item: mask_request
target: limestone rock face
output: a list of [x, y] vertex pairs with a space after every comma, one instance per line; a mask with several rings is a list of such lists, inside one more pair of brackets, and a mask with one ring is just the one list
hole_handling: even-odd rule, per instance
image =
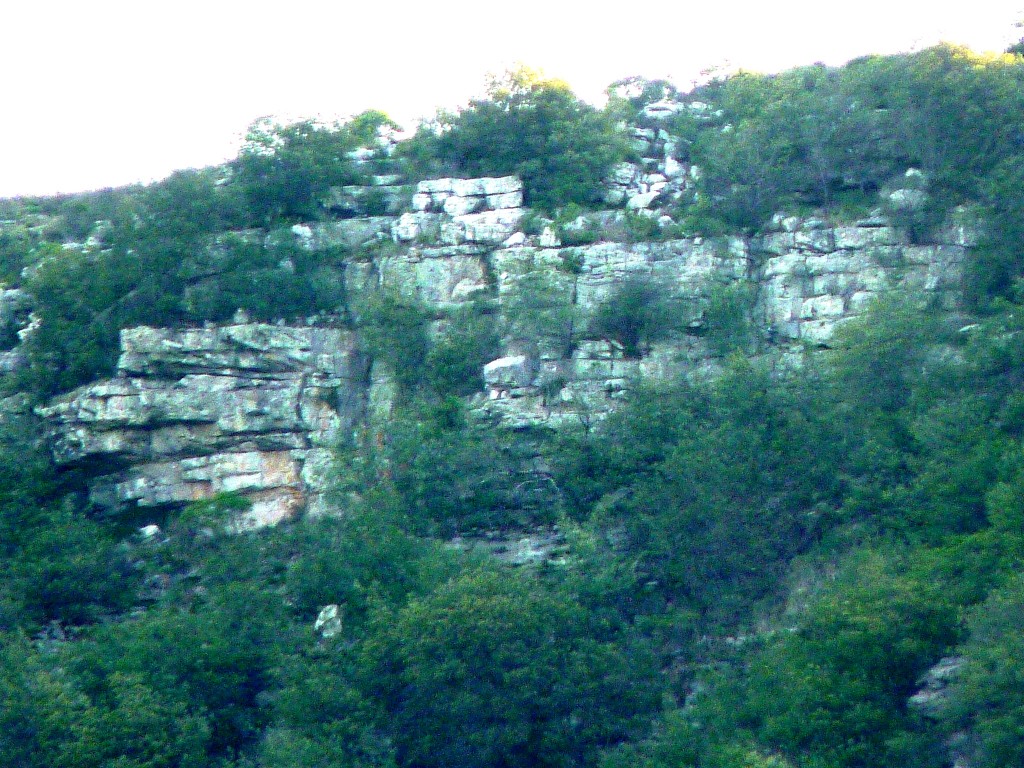
[[[600, 419], [612, 411], [637, 381], [712, 376], [720, 363], [705, 337], [705, 308], [714, 289], [731, 285], [745, 286], [750, 300], [750, 320], [765, 357], [781, 366], [799, 365], [804, 348], [828, 346], [838, 326], [865, 311], [872, 300], [891, 287], [918, 291], [951, 310], [956, 308], [963, 265], [971, 239], [966, 233], [950, 229], [928, 245], [909, 245], [896, 229], [872, 218], [856, 225], [833, 226], [823, 219], [777, 216], [774, 230], [758, 237], [694, 238], [635, 243], [603, 242], [573, 248], [521, 246], [498, 249], [490, 255], [490, 269], [497, 278], [499, 307], [506, 305], [525, 276], [543, 275], [550, 305], [544, 311], [571, 324], [575, 338], [567, 355], [564, 338], [541, 336], [534, 340], [533, 358], [512, 363], [512, 356], [493, 361], [484, 372], [489, 392], [476, 405], [477, 414], [515, 429], [540, 426], [557, 427], [564, 421]], [[680, 331], [644, 350], [640, 359], [628, 359], [615, 343], [586, 336], [587, 320], [627, 279], [652, 280], [672, 293]], [[527, 386], [515, 372], [534, 371]], [[619, 167], [620, 178], [636, 178], [636, 173]]]
[[446, 178], [421, 181], [412, 200], [413, 211], [404, 214], [392, 225], [392, 237], [397, 244], [413, 242], [453, 246], [469, 244], [494, 246], [503, 242], [515, 232], [522, 217], [523, 187], [521, 180], [514, 176], [467, 179]]
[[341, 609], [338, 604], [329, 604], [320, 611], [314, 624], [314, 632], [318, 633], [321, 637], [327, 639], [336, 636], [342, 631], [343, 623]]
[[526, 387], [533, 381], [533, 367], [528, 357], [524, 355], [517, 355], [500, 358], [484, 365], [484, 380], [490, 386], [496, 388]]
[[[963, 264], [977, 237], [967, 223], [938, 232], [928, 244], [912, 244], [877, 209], [864, 219], [838, 224], [823, 218], [776, 214], [765, 232], [756, 236], [680, 237], [670, 213], [694, 188], [700, 170], [676, 158], [677, 143], [655, 113], [632, 134], [647, 154], [612, 169], [605, 191], [618, 210], [592, 211], [561, 224], [535, 216], [524, 222], [523, 183], [516, 177], [426, 180], [406, 189], [401, 215], [359, 217], [294, 225], [290, 233], [308, 250], [351, 249], [342, 280], [351, 305], [378, 290], [394, 290], [424, 303], [439, 334], [449, 313], [478, 299], [505, 335], [502, 352], [483, 369], [486, 387], [468, 403], [475, 417], [511, 429], [551, 428], [605, 418], [639, 382], [709, 377], [721, 369], [723, 346], [714, 342], [713, 304], [722, 289], [741, 302], [752, 353], [781, 368], [800, 366], [808, 349], [830, 346], [835, 331], [888, 288], [908, 288], [951, 310], [957, 309]], [[254, 504], [248, 525], [268, 524], [304, 509], [322, 511], [332, 446], [368, 419], [386, 418], [395, 393], [394, 374], [362, 358], [354, 333], [310, 324], [304, 327], [248, 323], [176, 330], [139, 328], [122, 331], [122, 352], [116, 378], [81, 388], [37, 410], [48, 423], [57, 462], [91, 472], [93, 503], [106, 508], [181, 504], [225, 491], [243, 492]], [[671, 332], [630, 351], [591, 330], [598, 309], [632, 279], [663, 286], [673, 315]], [[20, 291], [0, 291], [0, 325], [24, 339], [36, 328]], [[0, 353], [0, 373], [16, 369], [24, 358], [19, 348]], [[664, 112], [684, 109], [707, 121], [720, 118], [699, 104], [671, 105]], [[397, 188], [396, 178], [378, 176], [370, 190]]]
[[178, 505], [229, 491], [241, 492], [254, 503], [245, 525], [267, 525], [291, 516], [304, 506], [316, 512], [323, 506], [325, 456], [341, 436], [361, 420], [364, 409], [366, 366], [350, 333], [336, 328], [285, 327], [260, 324], [239, 324], [212, 328], [173, 330], [141, 327], [123, 331], [117, 378], [81, 388], [36, 410], [51, 428], [54, 456], [61, 466], [99, 466], [101, 474], [92, 484], [91, 500], [100, 507]]
[[767, 234], [751, 244], [753, 250], [767, 256], [757, 278], [758, 295], [757, 320], [774, 339], [827, 345], [837, 326], [845, 319], [863, 312], [874, 297], [887, 288], [901, 287], [934, 295], [940, 304], [952, 309], [957, 300], [960, 276], [968, 248], [954, 242], [955, 232], [943, 242], [925, 246], [906, 244], [894, 229], [887, 226], [812, 228], [798, 221], [782, 221], [782, 227], [792, 226], [792, 230]]

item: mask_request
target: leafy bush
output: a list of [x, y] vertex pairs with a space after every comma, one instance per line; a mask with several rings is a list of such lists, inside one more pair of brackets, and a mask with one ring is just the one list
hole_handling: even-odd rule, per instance
[[965, 291], [968, 302], [976, 309], [988, 309], [993, 298], [1016, 298], [1024, 275], [1024, 260], [1021, 249], [1024, 236], [1024, 155], [1014, 155], [997, 166], [986, 180], [982, 189], [984, 197], [983, 233], [977, 249], [972, 252], [965, 269]]
[[756, 229], [776, 210], [801, 205], [832, 207], [846, 190], [875, 191], [910, 167], [920, 168], [931, 181], [931, 205], [920, 213], [927, 215], [926, 225], [940, 220], [952, 206], [977, 193], [980, 183], [999, 163], [1018, 152], [1020, 129], [1011, 117], [1021, 109], [1021, 85], [1024, 69], [1019, 59], [1010, 56], [986, 57], [947, 44], [912, 54], [864, 57], [837, 69], [817, 65], [768, 76], [744, 73], [699, 87], [688, 96], [718, 108], [694, 128], [692, 117], [682, 112], [684, 134], [693, 135], [689, 158], [701, 168], [699, 207], [703, 207], [731, 228]]
[[958, 636], [955, 609], [935, 590], [900, 575], [898, 569], [875, 553], [864, 553], [856, 563], [854, 580], [841, 582], [817, 601], [797, 632], [773, 645], [755, 660], [746, 690], [744, 720], [755, 723], [762, 743], [776, 745], [797, 761], [813, 755], [824, 764], [836, 767], [893, 764], [940, 765], [941, 753], [935, 734], [929, 736], [906, 709], [905, 702], [915, 691], [918, 678]]
[[412, 142], [428, 149], [408, 152], [435, 158], [440, 172], [454, 172], [471, 176], [519, 175], [525, 183], [525, 204], [551, 212], [566, 204], [592, 205], [601, 201], [603, 179], [612, 165], [626, 156], [626, 143], [610, 117], [579, 100], [564, 82], [547, 79], [527, 68], [521, 68], [491, 81], [486, 99], [472, 101], [468, 107], [453, 115], [442, 116], [440, 131], [425, 127]]
[[400, 386], [407, 390], [413, 390], [420, 385], [430, 346], [427, 324], [429, 316], [425, 307], [420, 301], [389, 291], [383, 291], [366, 299], [356, 310], [358, 315], [357, 322], [365, 349], [372, 357], [384, 363]]
[[703, 314], [704, 326], [711, 350], [721, 357], [734, 352], [750, 352], [756, 340], [756, 332], [752, 315], [756, 292], [754, 285], [738, 282], [725, 284], [717, 283], [711, 286], [707, 296]]
[[257, 223], [266, 224], [282, 220], [312, 219], [319, 217], [321, 204], [331, 186], [360, 183], [366, 174], [347, 154], [376, 140], [377, 129], [396, 126], [384, 113], [369, 111], [344, 124], [323, 125], [310, 120], [283, 125], [268, 118], [258, 120], [250, 126], [241, 153], [235, 162], [236, 182], [244, 193], [250, 214]]
[[185, 317], [192, 322], [229, 320], [241, 308], [255, 321], [304, 317], [321, 311], [336, 315], [343, 313], [346, 307], [344, 276], [346, 253], [339, 249], [314, 252], [302, 246], [292, 232], [275, 233], [262, 242], [229, 233], [221, 236], [194, 258], [184, 272], [187, 279], [181, 299]]
[[425, 379], [432, 389], [442, 395], [470, 395], [483, 389], [483, 365], [497, 357], [500, 351], [500, 340], [497, 333], [495, 318], [474, 306], [458, 310], [449, 322], [443, 335], [434, 342], [425, 361]]
[[564, 764], [593, 765], [599, 748], [615, 744], [642, 731], [646, 717], [658, 706], [653, 659], [638, 648], [630, 654], [590, 630], [586, 613], [569, 597], [547, 590], [528, 576], [480, 569], [469, 570], [423, 599], [412, 600], [397, 612], [381, 611], [376, 618], [374, 637], [364, 646], [362, 667], [367, 695], [384, 703], [385, 722], [394, 736], [399, 764], [428, 766], [467, 765], [547, 766]]
[[945, 714], [952, 729], [966, 729], [974, 738], [966, 746], [972, 757], [972, 764], [987, 768], [1020, 764], [1024, 757], [1024, 697], [1020, 684], [1024, 654], [1024, 580], [1015, 575], [1004, 587], [993, 592], [987, 600], [973, 611], [969, 623], [970, 637], [961, 649], [966, 665], [952, 686], [949, 709]]
[[576, 303], [575, 288], [577, 271], [572, 260], [567, 260], [557, 266], [532, 265], [510, 279], [501, 296], [504, 324], [502, 335], [521, 342], [549, 346], [556, 355], [564, 357], [571, 355], [583, 322], [583, 312]]
[[50, 254], [32, 273], [24, 286], [33, 297], [40, 324], [26, 344], [29, 365], [21, 384], [39, 395], [50, 395], [112, 372], [117, 359], [119, 329], [140, 325], [174, 325], [185, 317], [181, 299], [185, 285], [185, 271], [194, 254], [202, 251], [211, 233], [224, 226], [226, 213], [221, 191], [207, 173], [189, 171], [177, 173], [125, 200], [112, 222], [109, 248], [93, 255], [66, 251]]
[[537, 483], [530, 466], [528, 446], [521, 446], [511, 437], [467, 423], [461, 403], [452, 397], [436, 403], [418, 403], [403, 412], [394, 413], [382, 437], [386, 450], [383, 458], [391, 487], [411, 529], [421, 534], [447, 536], [473, 530], [518, 527], [541, 522], [552, 523], [558, 510], [547, 485]]
[[651, 343], [669, 336], [678, 326], [670, 292], [664, 285], [649, 277], [631, 277], [615, 287], [610, 295], [599, 305], [591, 319], [588, 331], [592, 335], [619, 343], [626, 357], [635, 358], [640, 356]]

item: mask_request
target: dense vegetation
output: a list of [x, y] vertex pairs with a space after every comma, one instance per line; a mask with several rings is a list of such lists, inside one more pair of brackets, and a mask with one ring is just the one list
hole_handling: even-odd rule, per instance
[[[6, 415], [0, 431], [0, 764], [32, 768], [322, 768], [348, 766], [630, 766], [716, 768], [859, 768], [948, 766], [950, 744], [984, 768], [1004, 768], [1024, 761], [1024, 580], [1024, 308], [1021, 304], [1022, 59], [986, 59], [942, 46], [915, 54], [711, 82], [684, 96], [709, 106], [674, 117], [680, 157], [703, 168], [697, 199], [679, 203], [687, 226], [756, 228], [779, 207], [862, 214], [911, 167], [920, 167], [928, 204], [899, 214], [908, 231], [922, 233], [960, 203], [973, 203], [986, 228], [968, 272], [969, 325], [902, 295], [891, 295], [842, 330], [833, 348], [782, 380], [740, 355], [750, 346], [742, 296], [719, 290], [708, 300], [717, 353], [731, 356], [720, 379], [640, 390], [608, 420], [551, 435], [508, 435], [472, 422], [462, 400], [505, 338], [548, 336], [565, 352], [582, 331], [639, 355], [672, 324], [671, 302], [654, 283], [626, 283], [585, 323], [563, 299], [575, 268], [570, 258], [552, 282], [524, 276], [499, 326], [486, 299], [447, 315], [396, 292], [348, 300], [343, 271], [366, 254], [301, 248], [288, 227], [321, 214], [324, 190], [402, 167], [469, 173], [520, 173], [539, 209], [592, 203], [607, 165], [629, 155], [614, 124], [666, 93], [654, 82], [600, 111], [582, 104], [561, 84], [514, 75], [483, 99], [421, 131], [392, 157], [360, 165], [351, 155], [389, 123], [375, 112], [338, 126], [255, 126], [245, 151], [227, 170], [180, 173], [155, 186], [60, 200], [10, 202], [23, 221], [41, 215], [46, 227], [3, 230], [0, 247], [4, 277], [32, 292], [41, 324], [28, 343], [30, 367], [17, 385], [44, 396], [109, 372], [119, 327], [224, 320], [240, 308], [265, 319], [327, 313], [358, 328], [366, 351], [396, 372], [394, 418], [341, 449], [335, 486], [344, 517], [292, 522], [258, 532], [227, 534], [225, 523], [245, 502], [227, 495], [169, 513], [156, 537], [136, 533], [133, 522], [86, 515], [79, 478], [55, 471], [29, 418]], [[449, 543], [452, 536], [554, 523], [567, 540], [561, 557], [518, 570]], [[950, 654], [964, 659], [944, 705], [926, 715], [908, 704], [928, 668]], [[337, 634], [313, 631], [319, 610], [340, 605]], [[92, 245], [62, 251], [59, 241], [91, 237]]]
[[[980, 765], [1009, 766], [1021, 756], [1019, 674], [1022, 439], [1020, 396], [1024, 331], [1010, 308], [964, 334], [904, 302], [893, 302], [851, 327], [827, 364], [781, 384], [739, 358], [718, 382], [644, 392], [600, 427], [562, 436], [546, 449], [557, 493], [533, 498], [533, 519], [559, 519], [570, 543], [566, 562], [518, 572], [440, 544], [433, 536], [471, 527], [516, 524], [507, 511], [525, 508], [509, 449], [467, 427], [458, 403], [418, 391], [390, 425], [384, 456], [375, 442], [349, 456], [338, 484], [350, 512], [344, 520], [307, 521], [242, 536], [218, 533], [232, 500], [203, 504], [167, 521], [166, 534], [149, 541], [75, 512], [37, 446], [16, 420], [4, 425], [3, 646], [0, 752], [7, 764], [79, 766], [219, 765], [803, 765], [810, 766], [943, 765], [943, 740], [966, 726]], [[931, 720], [907, 706], [921, 674], [940, 658], [956, 652], [967, 659], [948, 708]], [[320, 606], [343, 605], [342, 633], [319, 640], [310, 627]], [[921, 335], [956, 352], [934, 356]]]

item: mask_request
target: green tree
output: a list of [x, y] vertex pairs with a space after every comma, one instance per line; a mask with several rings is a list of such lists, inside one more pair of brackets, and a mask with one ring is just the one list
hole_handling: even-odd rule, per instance
[[777, 642], [754, 660], [742, 697], [744, 704], [740, 721], [753, 725], [759, 742], [776, 747], [795, 760], [806, 760], [809, 764], [841, 767], [892, 764], [940, 765], [941, 751], [934, 734], [929, 734], [906, 708], [906, 701], [915, 691], [918, 678], [956, 639], [958, 629], [955, 610], [936, 589], [900, 574], [898, 566], [879, 553], [865, 552], [855, 557], [852, 567], [835, 586], [819, 598], [794, 634]]
[[449, 321], [443, 334], [435, 340], [425, 361], [425, 378], [433, 390], [444, 395], [450, 394], [464, 396], [473, 394], [483, 389], [483, 365], [499, 356], [500, 350], [500, 339], [497, 333], [495, 316], [482, 312], [476, 305], [457, 310]]
[[371, 357], [384, 363], [390, 373], [404, 390], [411, 392], [422, 385], [424, 369], [431, 346], [428, 330], [429, 313], [423, 303], [416, 298], [402, 295], [395, 291], [385, 290], [366, 299], [356, 308], [358, 324], [364, 349]]
[[659, 701], [652, 660], [639, 652], [628, 655], [613, 643], [591, 633], [585, 613], [569, 597], [547, 592], [532, 576], [481, 570], [467, 572], [424, 599], [413, 600], [395, 613], [382, 609], [362, 652], [367, 694], [382, 701], [400, 765], [443, 766], [528, 766], [593, 764], [598, 747], [612, 745], [637, 734]]
[[669, 290], [666, 286], [651, 278], [633, 277], [616, 286], [608, 297], [599, 305], [590, 321], [589, 332], [602, 338], [616, 342], [622, 347], [624, 355], [631, 358], [639, 357], [653, 342], [669, 336], [677, 327], [676, 319], [678, 312], [674, 311]]
[[984, 206], [982, 236], [977, 249], [972, 252], [965, 271], [965, 285], [967, 300], [977, 309], [990, 309], [992, 300], [999, 298], [1017, 298], [1024, 271], [1024, 191], [1024, 155], [1014, 155], [1004, 161], [992, 171], [982, 187]]
[[579, 100], [565, 82], [545, 78], [537, 71], [521, 67], [492, 80], [487, 87], [487, 98], [473, 101], [466, 108], [451, 116], [443, 116], [440, 134], [425, 128], [419, 141], [428, 143], [444, 168], [470, 176], [517, 175], [524, 179], [526, 204], [549, 211], [570, 203], [593, 205], [601, 201], [603, 179], [612, 165], [626, 156], [626, 145], [612, 118]]
[[371, 110], [356, 117], [347, 123], [320, 124], [310, 119], [284, 125], [270, 118], [263, 118], [250, 125], [243, 148], [235, 164], [237, 180], [248, 202], [248, 210], [255, 221], [265, 224], [280, 220], [314, 219], [319, 217], [321, 203], [332, 186], [360, 183], [366, 173], [348, 156], [352, 150], [375, 142], [379, 128], [397, 127], [385, 114]]
[[1024, 757], [1024, 694], [1020, 683], [1024, 668], [1024, 580], [1015, 574], [1005, 586], [993, 592], [986, 601], [973, 610], [969, 622], [970, 637], [960, 649], [966, 664], [954, 682], [946, 715], [950, 729], [967, 729], [972, 738], [967, 747], [973, 752], [972, 762], [982, 768], [1020, 764]]

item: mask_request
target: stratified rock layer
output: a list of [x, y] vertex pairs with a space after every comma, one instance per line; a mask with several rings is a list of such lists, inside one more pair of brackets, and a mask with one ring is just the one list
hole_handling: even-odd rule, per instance
[[91, 485], [92, 502], [106, 508], [179, 504], [228, 492], [241, 492], [254, 503], [244, 525], [266, 525], [294, 515], [302, 508], [321, 510], [331, 450], [343, 434], [363, 419], [366, 367], [349, 332], [335, 328], [301, 328], [256, 324], [241, 324], [214, 328], [172, 330], [141, 327], [122, 331], [118, 378], [83, 387], [38, 410], [51, 426], [55, 458], [62, 466], [91, 465], [101, 473]]
[[[340, 246], [354, 251], [344, 270], [345, 291], [352, 305], [383, 288], [417, 299], [434, 316], [433, 330], [443, 330], [449, 312], [481, 298], [505, 334], [502, 354], [483, 368], [486, 390], [469, 399], [470, 411], [479, 419], [510, 429], [551, 428], [605, 418], [639, 381], [669, 381], [714, 375], [724, 354], [707, 315], [717, 291], [735, 289], [753, 342], [748, 349], [781, 366], [799, 365], [808, 350], [829, 345], [835, 330], [891, 288], [908, 289], [935, 305], [956, 310], [963, 263], [972, 244], [973, 233], [960, 227], [937, 232], [928, 244], [911, 244], [879, 214], [841, 225], [823, 219], [777, 215], [766, 232], [755, 237], [672, 238], [659, 222], [655, 240], [634, 242], [625, 211], [592, 211], [560, 229], [524, 218], [522, 183], [514, 177], [422, 180], [404, 214], [294, 225], [290, 233], [310, 252]], [[124, 330], [117, 378], [80, 389], [38, 410], [50, 426], [55, 457], [62, 466], [88, 469], [92, 500], [101, 507], [178, 505], [230, 490], [252, 499], [251, 525], [270, 524], [304, 509], [322, 511], [331, 452], [340, 437], [370, 420], [388, 418], [395, 374], [362, 358], [354, 332], [310, 325], [300, 327], [243, 323], [229, 326], [178, 330], [140, 328]], [[593, 318], [622, 285], [637, 280], [660, 286], [672, 302], [671, 331], [631, 352], [591, 331]], [[655, 155], [639, 165], [617, 167], [609, 184], [623, 196], [651, 194], [667, 204], [687, 190], [688, 173], [671, 174], [671, 142], [658, 131], [644, 129], [643, 139]], [[672, 226], [666, 210], [653, 197], [639, 215]], [[578, 245], [562, 247], [560, 238], [575, 239]], [[9, 353], [16, 368], [19, 351]]]

